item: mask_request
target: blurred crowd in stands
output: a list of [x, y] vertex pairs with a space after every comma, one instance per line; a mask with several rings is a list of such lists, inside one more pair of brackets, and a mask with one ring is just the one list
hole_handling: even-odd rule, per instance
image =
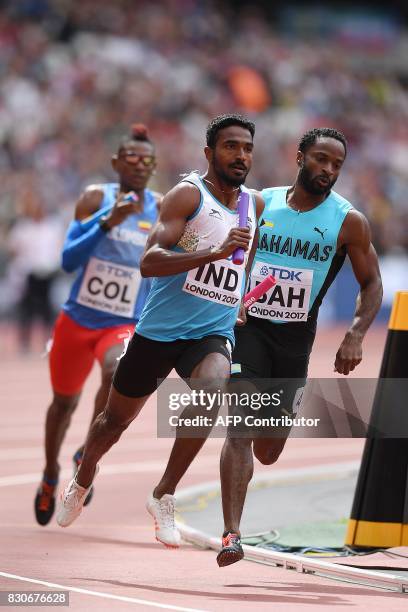
[[[205, 129], [209, 119], [223, 112], [239, 111], [256, 121], [256, 154], [248, 185], [256, 188], [292, 182], [296, 171], [294, 162], [298, 140], [304, 131], [314, 126], [333, 126], [344, 132], [349, 141], [349, 153], [337, 190], [368, 216], [373, 230], [374, 243], [380, 255], [408, 253], [408, 93], [407, 32], [390, 20], [379, 28], [358, 15], [336, 25], [330, 22], [330, 14], [321, 20], [320, 29], [314, 31], [289, 16], [279, 20], [269, 15], [256, 3], [222, 3], [206, 0], [117, 0], [108, 3], [97, 0], [19, 0], [0, 3], [0, 158], [1, 180], [0, 203], [0, 277], [5, 278], [21, 255], [16, 236], [26, 224], [49, 221], [57, 235], [54, 246], [58, 249], [74, 203], [83, 187], [90, 183], [115, 179], [108, 162], [120, 138], [134, 121], [146, 123], [157, 146], [158, 170], [152, 186], [164, 192], [173, 185], [184, 171], [205, 169], [203, 153]], [[27, 270], [36, 260], [27, 248], [24, 257]], [[47, 264], [44, 276], [56, 273]], [[39, 251], [34, 240], [30, 251]], [[58, 268], [58, 256], [52, 264]]]

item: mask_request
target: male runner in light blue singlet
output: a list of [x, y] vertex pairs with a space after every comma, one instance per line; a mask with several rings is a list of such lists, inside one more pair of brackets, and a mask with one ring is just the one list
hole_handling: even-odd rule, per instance
[[[382, 286], [377, 257], [370, 239], [370, 230], [366, 218], [341, 196], [332, 190], [345, 159], [347, 145], [344, 136], [334, 129], [321, 128], [309, 131], [302, 137], [297, 154], [298, 175], [293, 186], [263, 189], [265, 208], [259, 223], [259, 241], [250, 277], [250, 289], [261, 281], [265, 276], [272, 273], [278, 283], [249, 308], [246, 324], [236, 329], [236, 345], [232, 359], [232, 379], [267, 379], [284, 379], [276, 389], [284, 389], [284, 405], [278, 407], [294, 414], [300, 402], [315, 334], [319, 305], [348, 254], [360, 289], [354, 319], [336, 354], [334, 370], [347, 376], [362, 360], [362, 341], [381, 304]], [[248, 429], [245, 437], [227, 436], [221, 456], [221, 476], [224, 522], [223, 547], [217, 558], [218, 564], [223, 567], [243, 558], [239, 527], [248, 484], [253, 474], [253, 454], [262, 464], [270, 465], [277, 461], [290, 430], [282, 428], [280, 437], [252, 436]]]
[[[130, 134], [122, 138], [117, 154], [112, 158], [112, 165], [119, 177], [119, 182], [89, 186], [80, 198], [75, 208], [75, 218], [68, 230], [62, 254], [62, 266], [68, 272], [77, 271], [77, 276], [55, 325], [49, 359], [53, 399], [47, 413], [45, 437], [46, 462], [42, 481], [35, 498], [35, 516], [40, 525], [47, 525], [54, 513], [55, 495], [59, 472], [58, 455], [72, 415], [78, 403], [82, 389], [96, 358], [101, 366], [101, 385], [96, 395], [92, 421], [105, 407], [113, 373], [125, 341], [129, 339], [139, 318], [150, 287], [150, 279], [142, 279], [139, 268], [140, 259], [150, 230], [157, 218], [158, 208], [162, 195], [145, 188], [156, 165], [154, 146], [148, 136], [146, 127], [135, 123]], [[79, 466], [82, 455], [82, 446], [74, 455], [74, 466]], [[126, 201], [126, 195], [130, 191], [136, 201]]]
[[[174, 367], [181, 377], [194, 379], [197, 385], [205, 385], [206, 390], [223, 391], [230, 375], [230, 348], [234, 342], [234, 328], [245, 285], [245, 268], [247, 257], [253, 255], [256, 245], [257, 219], [263, 209], [263, 199], [256, 193], [251, 193], [248, 214], [248, 226], [240, 229], [236, 203], [240, 192], [249, 192], [244, 184], [252, 162], [254, 124], [238, 115], [226, 115], [215, 118], [207, 128], [207, 145], [204, 149], [209, 168], [203, 177], [195, 172], [188, 175], [164, 197], [158, 221], [150, 236], [141, 264], [142, 274], [156, 277], [135, 333], [125, 354], [120, 361], [114, 377], [112, 389], [104, 413], [98, 416], [89, 433], [79, 471], [65, 490], [57, 516], [58, 523], [64, 527], [70, 525], [80, 513], [95, 474], [98, 461], [119, 438], [158, 386], [158, 379], [166, 378]], [[180, 535], [174, 524], [174, 489], [205, 441], [205, 437], [192, 439], [176, 438], [165, 474], [148, 501], [147, 507], [155, 521], [157, 539], [167, 546], [179, 547]], [[239, 264], [233, 262], [231, 256], [237, 247], [246, 250], [245, 261]]]

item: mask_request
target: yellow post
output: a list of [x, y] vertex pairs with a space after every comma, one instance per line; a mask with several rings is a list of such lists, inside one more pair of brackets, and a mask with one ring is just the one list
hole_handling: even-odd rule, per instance
[[[408, 291], [401, 291], [396, 294], [393, 304], [378, 384], [370, 420], [371, 432], [377, 432], [370, 437], [366, 441], [346, 537], [345, 544], [357, 548], [385, 548], [408, 545], [408, 429], [407, 425], [408, 405], [408, 396], [402, 397], [408, 378]], [[398, 437], [389, 437], [378, 435], [379, 431], [384, 432], [388, 427], [391, 432], [397, 432]], [[390, 397], [394, 398], [397, 392], [399, 401], [390, 401]], [[393, 393], [386, 392], [393, 388]], [[386, 379], [399, 379], [391, 381]]]

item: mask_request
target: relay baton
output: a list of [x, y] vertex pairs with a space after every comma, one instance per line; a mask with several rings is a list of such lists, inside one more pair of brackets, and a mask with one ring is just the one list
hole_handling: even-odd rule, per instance
[[[239, 216], [239, 227], [243, 228], [247, 227], [248, 214], [249, 200], [249, 194], [242, 191], [238, 199], [238, 207], [237, 205]], [[232, 260], [234, 264], [239, 265], [244, 262], [245, 253], [244, 249], [239, 247], [233, 253]]]
[[134, 191], [132, 191], [128, 193], [127, 194], [123, 199], [122, 206], [131, 202], [137, 202], [139, 199], [137, 195]]
[[272, 287], [276, 284], [275, 278], [270, 274], [260, 283], [254, 287], [251, 291], [246, 294], [243, 299], [243, 304], [245, 308], [248, 308], [268, 291]]

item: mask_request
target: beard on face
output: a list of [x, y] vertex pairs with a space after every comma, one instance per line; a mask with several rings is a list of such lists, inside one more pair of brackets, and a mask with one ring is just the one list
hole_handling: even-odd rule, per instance
[[216, 156], [214, 154], [213, 163], [214, 171], [219, 178], [222, 182], [233, 187], [238, 187], [243, 184], [244, 184], [249, 170], [248, 170], [240, 177], [231, 176], [223, 169], [221, 167], [217, 160]]
[[319, 186], [316, 181], [316, 176], [314, 179], [305, 164], [303, 164], [299, 172], [298, 179], [300, 183], [306, 191], [313, 195], [322, 195], [330, 191], [334, 185], [337, 179], [334, 179], [327, 184], [327, 186]]

